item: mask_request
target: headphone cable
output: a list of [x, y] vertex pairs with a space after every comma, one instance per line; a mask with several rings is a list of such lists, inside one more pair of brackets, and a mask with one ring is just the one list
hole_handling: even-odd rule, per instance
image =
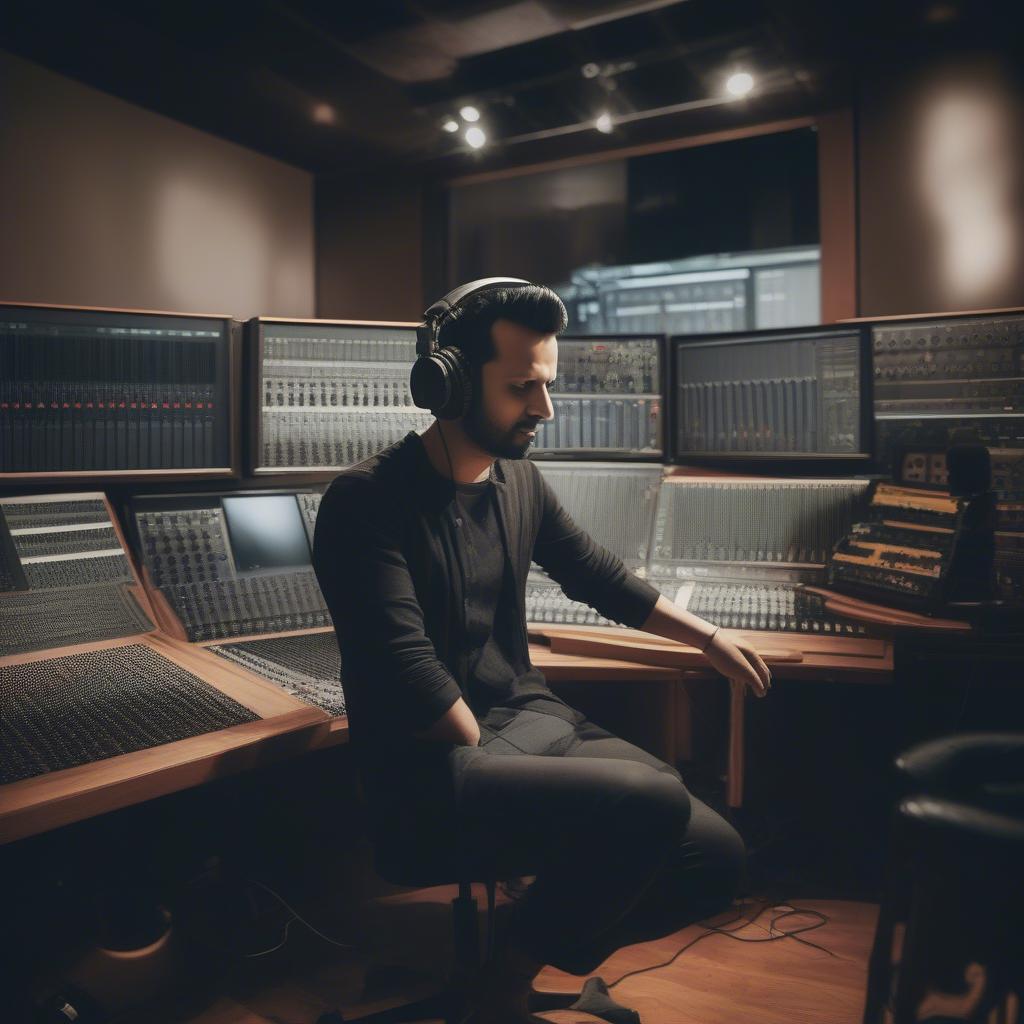
[[454, 472], [450, 455], [441, 424], [440, 419], [437, 419], [438, 429], [444, 446], [450, 470], [450, 477], [455, 488]]

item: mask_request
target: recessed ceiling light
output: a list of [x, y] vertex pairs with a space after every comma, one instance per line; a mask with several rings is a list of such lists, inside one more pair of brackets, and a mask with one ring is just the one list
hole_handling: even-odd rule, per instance
[[950, 22], [956, 19], [957, 15], [957, 9], [954, 3], [940, 3], [933, 4], [926, 12], [924, 19], [927, 23], [934, 24], [941, 24]]
[[451, 118], [449, 118], [443, 122], [442, 127], [444, 131], [451, 133], [457, 132], [459, 130], [459, 126], [458, 122]]
[[738, 98], [748, 95], [754, 87], [754, 80], [752, 75], [744, 71], [740, 71], [732, 74], [726, 81], [726, 89], [729, 94]]
[[334, 124], [337, 119], [336, 110], [329, 104], [321, 102], [315, 105], [313, 109], [312, 116], [315, 123], [326, 125]]
[[588, 62], [582, 66], [581, 71], [584, 78], [591, 79], [595, 78], [600, 74], [601, 70], [600, 66], [594, 62]]
[[467, 122], [475, 122], [479, 120], [480, 114], [477, 108], [468, 104], [460, 109], [460, 116]]
[[481, 148], [487, 141], [486, 135], [482, 128], [475, 125], [468, 128], [465, 133], [465, 140], [472, 148], [477, 149]]
[[612, 132], [613, 128], [612, 118], [609, 112], [605, 111], [598, 116], [595, 121], [595, 127], [599, 132], [607, 134]]

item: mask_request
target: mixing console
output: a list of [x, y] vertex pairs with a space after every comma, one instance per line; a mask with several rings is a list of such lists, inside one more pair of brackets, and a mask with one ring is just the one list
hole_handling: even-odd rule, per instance
[[0, 666], [0, 704], [5, 710], [0, 722], [0, 785], [258, 720], [258, 715], [155, 651], [139, 644], [60, 656], [21, 664]]
[[[727, 628], [817, 633], [840, 636], [864, 635], [863, 627], [826, 612], [820, 599], [801, 590], [800, 584], [823, 584], [826, 555], [850, 524], [868, 486], [865, 480], [731, 480], [677, 477], [660, 483], [660, 467], [645, 475], [639, 466], [578, 467], [550, 464], [539, 467], [573, 520], [626, 562], [627, 567], [683, 608]], [[526, 590], [527, 619], [532, 623], [616, 626], [588, 605], [572, 600], [536, 565], [531, 569]], [[653, 545], [645, 542], [653, 526]]]
[[318, 628], [332, 624], [312, 569], [219, 580], [205, 583], [198, 582], [167, 585], [162, 589], [185, 629], [189, 640], [194, 642], [271, 632]]
[[278, 685], [288, 693], [317, 706], [332, 715], [343, 715], [346, 711], [345, 699], [341, 684], [341, 666], [338, 646], [334, 633], [321, 633], [257, 639], [237, 643], [211, 646], [209, 650], [248, 669]]
[[632, 569], [646, 564], [661, 479], [661, 466], [632, 465], [620, 463], [559, 463], [537, 461], [538, 469], [570, 517], [585, 528], [588, 534], [619, 557]]
[[718, 579], [679, 583], [666, 581], [666, 590], [678, 606], [724, 628], [751, 630], [814, 633], [825, 635], [851, 636], [866, 635], [863, 625], [838, 618], [825, 610], [823, 599], [814, 594], [807, 593], [794, 584]]
[[0, 550], [3, 554], [0, 576], [0, 656], [145, 633], [153, 628], [130, 588], [134, 583], [132, 569], [103, 500], [93, 495], [57, 495], [51, 498], [37, 497], [0, 499]]
[[141, 557], [152, 584], [160, 590], [192, 642], [199, 642], [257, 634], [319, 628], [332, 624], [310, 564], [310, 532], [320, 500], [317, 493], [269, 492], [137, 498], [133, 510]]
[[868, 485], [866, 481], [847, 479], [812, 479], [738, 480], [699, 478], [678, 478], [664, 482], [658, 508], [650, 570], [652, 576], [672, 576], [676, 565], [697, 562], [725, 562], [824, 564], [836, 541], [847, 532]]

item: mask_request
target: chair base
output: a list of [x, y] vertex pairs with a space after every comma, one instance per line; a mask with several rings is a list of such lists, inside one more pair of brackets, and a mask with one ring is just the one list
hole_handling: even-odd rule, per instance
[[[456, 970], [443, 991], [397, 1006], [357, 1017], [344, 1017], [339, 1011], [331, 1011], [318, 1018], [317, 1024], [407, 1024], [414, 1021], [442, 1018], [446, 1024], [460, 1024], [470, 1011], [465, 988], [456, 980], [473, 975], [481, 966], [478, 936], [478, 913], [469, 878], [459, 882], [459, 895], [452, 900]], [[590, 1014], [613, 1024], [641, 1024], [639, 1013], [616, 1002], [609, 996], [607, 984], [598, 976], [586, 979], [580, 993], [554, 993], [531, 990], [527, 1006], [532, 1014], [552, 1010], [573, 1009]], [[495, 955], [495, 877], [486, 880], [487, 902], [487, 922], [484, 961], [489, 961]]]

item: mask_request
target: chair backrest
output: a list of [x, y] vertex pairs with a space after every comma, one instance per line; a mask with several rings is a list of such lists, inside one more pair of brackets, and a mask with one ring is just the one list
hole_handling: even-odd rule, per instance
[[[1024, 896], [1019, 884], [1019, 864], [1024, 862], [1024, 733], [973, 733], [942, 737], [915, 745], [894, 760], [897, 783], [889, 857], [888, 891], [882, 903], [870, 966], [864, 1016], [866, 1024], [910, 1024], [934, 1015], [974, 1021], [1024, 999], [1024, 932], [1016, 923], [1024, 914]], [[905, 922], [902, 942], [895, 941], [899, 922]]]
[[1019, 885], [1020, 864], [1024, 862], [1024, 820], [937, 797], [917, 796], [901, 801], [898, 810], [905, 837], [904, 848], [913, 865], [906, 930], [900, 954], [900, 966], [894, 1001], [895, 1021], [923, 1020], [930, 1016], [956, 1017], [964, 1010], [964, 1020], [983, 1020], [989, 1011], [1002, 1010], [1008, 1002], [1024, 1000], [1024, 939], [1018, 922], [1024, 913], [1024, 889]]

